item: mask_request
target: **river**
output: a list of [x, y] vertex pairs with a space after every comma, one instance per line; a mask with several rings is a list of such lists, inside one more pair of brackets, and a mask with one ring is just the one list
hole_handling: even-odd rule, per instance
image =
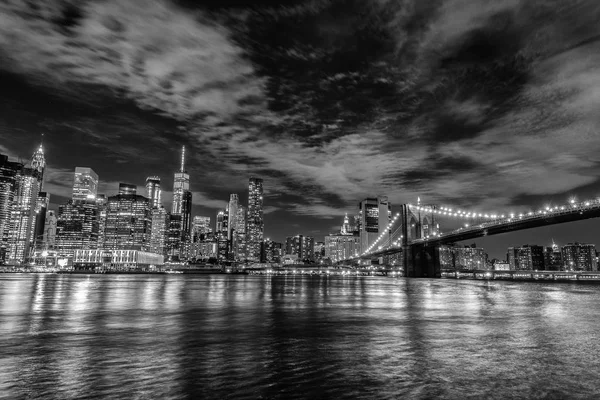
[[413, 279], [381, 277], [262, 276], [228, 275], [94, 275], [0, 274], [0, 398], [12, 399], [31, 398], [65, 399], [86, 398], [123, 398], [154, 399], [213, 398], [217, 399], [370, 398], [593, 398], [600, 398], [600, 286], [562, 283]]

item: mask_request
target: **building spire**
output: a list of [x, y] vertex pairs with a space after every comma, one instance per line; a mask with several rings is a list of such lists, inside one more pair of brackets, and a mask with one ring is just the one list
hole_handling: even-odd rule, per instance
[[184, 166], [185, 158], [185, 146], [182, 146], [181, 163], [181, 168], [180, 172], [185, 172]]

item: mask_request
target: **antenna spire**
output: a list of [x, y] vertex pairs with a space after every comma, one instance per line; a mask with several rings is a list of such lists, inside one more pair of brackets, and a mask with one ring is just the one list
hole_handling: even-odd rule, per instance
[[184, 172], [185, 153], [185, 146], [182, 146], [181, 164], [181, 172]]

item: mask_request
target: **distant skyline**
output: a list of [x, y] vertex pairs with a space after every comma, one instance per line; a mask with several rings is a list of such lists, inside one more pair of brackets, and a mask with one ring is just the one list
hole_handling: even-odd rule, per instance
[[[17, 0], [0, 3], [0, 153], [29, 161], [43, 134], [48, 167], [44, 186], [54, 206], [70, 199], [75, 166], [92, 168], [100, 177], [98, 193], [115, 194], [120, 181], [135, 184], [142, 192], [147, 176], [160, 176], [164, 206], [170, 210], [174, 172], [179, 169], [181, 146], [186, 145], [186, 165], [194, 195], [193, 215], [216, 216], [217, 209], [226, 208], [230, 192], [239, 194], [241, 204], [247, 205], [248, 178], [255, 175], [264, 179], [265, 236], [281, 242], [297, 232], [318, 238], [338, 230], [345, 213], [355, 214], [362, 198], [378, 195], [388, 196], [393, 205], [422, 199], [427, 203], [505, 212], [565, 203], [572, 195], [582, 199], [600, 197], [600, 68], [600, 4], [596, 1], [449, 0], [445, 2], [329, 0], [250, 1], [232, 0], [213, 1], [109, 0], [101, 2], [47, 1], [39, 4]], [[572, 241], [600, 244], [600, 220], [591, 220], [476, 240], [494, 257], [506, 251], [506, 245], [545, 244], [552, 238], [562, 244]]]

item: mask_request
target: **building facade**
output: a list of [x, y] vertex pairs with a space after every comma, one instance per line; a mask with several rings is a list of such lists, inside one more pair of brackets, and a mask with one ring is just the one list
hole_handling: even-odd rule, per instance
[[570, 243], [562, 247], [562, 259], [564, 267], [564, 270], [575, 271], [597, 271], [598, 269], [595, 245], [591, 244], [577, 243]]
[[261, 248], [264, 236], [263, 191], [263, 179], [252, 177], [249, 180], [249, 184], [248, 203], [246, 221], [246, 258], [250, 261], [260, 262], [261, 252]]
[[544, 259], [544, 247], [536, 245], [524, 245], [520, 247], [509, 247], [507, 259], [511, 270], [545, 270]]
[[135, 194], [117, 194], [119, 195], [109, 197], [107, 201], [105, 229], [104, 236], [104, 249], [111, 250], [135, 250], [148, 251], [150, 247], [151, 229], [152, 214], [151, 213], [150, 200], [143, 196]]
[[99, 179], [98, 175], [90, 167], [76, 167], [75, 169], [72, 196], [72, 200], [77, 201], [85, 201], [91, 197], [95, 198], [97, 194]]
[[385, 196], [373, 198], [368, 198], [359, 203], [360, 229], [360, 233], [361, 251], [364, 252], [368, 250], [377, 244], [383, 246], [387, 245], [390, 239], [390, 233], [387, 227], [391, 221], [391, 204]]
[[162, 200], [161, 181], [158, 176], [151, 176], [146, 178], [146, 196], [150, 201], [152, 208], [158, 208], [162, 206]]
[[305, 261], [314, 261], [314, 248], [315, 242], [313, 237], [301, 235], [295, 235], [297, 236], [287, 237], [286, 240], [286, 255], [290, 255], [295, 256], [300, 260]]

